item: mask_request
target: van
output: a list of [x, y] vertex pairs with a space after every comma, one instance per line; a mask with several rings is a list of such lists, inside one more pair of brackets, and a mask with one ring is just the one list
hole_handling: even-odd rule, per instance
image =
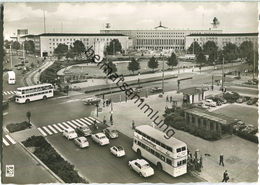
[[13, 71], [8, 71], [8, 84], [15, 84], [16, 82], [15, 76], [15, 72]]
[[67, 128], [63, 130], [63, 135], [68, 139], [74, 139], [78, 137], [76, 131], [72, 128]]

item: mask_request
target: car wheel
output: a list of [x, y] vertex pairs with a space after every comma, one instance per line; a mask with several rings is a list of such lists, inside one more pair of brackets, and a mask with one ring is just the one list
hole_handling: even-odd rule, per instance
[[143, 177], [141, 176], [143, 176], [141, 172], [139, 172], [139, 176]]
[[43, 95], [43, 100], [46, 100], [47, 98], [46, 94], [44, 97]]
[[28, 99], [26, 99], [25, 103], [30, 103], [30, 100]]
[[160, 170], [162, 170], [162, 166], [160, 162], [157, 163], [157, 168]]

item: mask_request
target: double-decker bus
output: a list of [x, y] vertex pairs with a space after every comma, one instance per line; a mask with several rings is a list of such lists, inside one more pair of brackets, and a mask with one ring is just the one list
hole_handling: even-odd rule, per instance
[[28, 103], [32, 101], [43, 99], [43, 100], [54, 96], [54, 88], [52, 84], [44, 83], [46, 84], [42, 84], [30, 86], [17, 88], [16, 92], [15, 101], [15, 102], [20, 103]]
[[148, 125], [142, 125], [137, 127], [136, 126], [134, 133], [134, 137], [132, 149], [140, 156], [148, 160], [154, 164], [160, 169], [166, 172], [172, 176], [177, 177], [186, 173], [187, 173], [187, 145], [183, 142], [177, 139], [172, 137], [168, 139], [165, 138], [165, 133], [154, 128]]

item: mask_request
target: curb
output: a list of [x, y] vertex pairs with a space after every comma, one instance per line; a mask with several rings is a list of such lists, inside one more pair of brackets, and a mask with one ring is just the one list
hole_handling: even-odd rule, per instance
[[199, 179], [203, 182], [208, 182], [208, 181], [200, 176], [199, 175], [199, 174], [193, 171], [189, 171], [188, 174], [190, 174], [190, 175]]

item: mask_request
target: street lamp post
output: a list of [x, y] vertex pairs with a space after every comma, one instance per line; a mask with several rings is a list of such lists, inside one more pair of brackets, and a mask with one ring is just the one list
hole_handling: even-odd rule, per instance
[[224, 90], [224, 56], [223, 54], [223, 58], [222, 69], [222, 84], [221, 89], [222, 87], [222, 93]]
[[97, 116], [98, 118], [98, 113], [99, 105], [98, 103], [96, 104], [97, 110]]
[[10, 43], [10, 60], [11, 70], [12, 68], [12, 45]]
[[163, 67], [162, 80], [162, 92], [164, 95], [164, 60], [162, 56], [162, 54], [160, 54], [161, 59], [162, 57], [163, 63]]

